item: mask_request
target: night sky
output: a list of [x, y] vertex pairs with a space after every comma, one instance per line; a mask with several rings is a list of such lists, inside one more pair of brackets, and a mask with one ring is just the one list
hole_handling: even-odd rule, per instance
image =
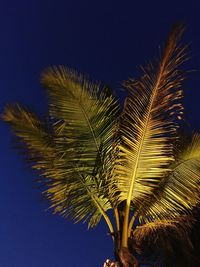
[[[2, 0], [0, 4], [0, 110], [1, 114], [6, 103], [19, 102], [28, 106], [38, 112], [41, 116], [45, 116], [47, 105], [47, 100], [44, 92], [39, 83], [40, 73], [45, 67], [61, 64], [89, 75], [92, 80], [97, 80], [109, 85], [120, 95], [121, 82], [129, 77], [135, 77], [139, 75], [138, 66], [159, 54], [160, 45], [162, 46], [171, 26], [178, 21], [185, 22], [186, 30], [183, 40], [187, 43], [191, 43], [189, 50], [190, 60], [185, 67], [196, 71], [191, 73], [184, 85], [185, 89], [185, 95], [186, 117], [192, 128], [199, 129], [200, 125], [200, 27], [200, 1], [101, 1], [73, 0], [58, 1], [44, 0], [8, 1]], [[0, 189], [0, 266], [5, 267], [102, 267], [105, 258], [112, 258], [112, 239], [107, 235], [108, 229], [103, 222], [88, 232], [86, 224], [75, 224], [57, 215], [52, 215], [48, 209], [48, 204], [42, 196], [40, 186], [35, 182], [37, 176], [24, 161], [24, 157], [18, 153], [13, 144], [9, 127], [1, 121], [0, 168], [1, 172]]]

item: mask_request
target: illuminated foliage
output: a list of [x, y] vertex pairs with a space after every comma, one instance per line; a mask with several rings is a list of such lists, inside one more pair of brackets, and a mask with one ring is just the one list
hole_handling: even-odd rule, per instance
[[[185, 76], [180, 68], [182, 63], [186, 60], [186, 47], [179, 43], [183, 30], [179, 24], [170, 34], [160, 59], [141, 69], [142, 73], [141, 77], [137, 79], [130, 79], [123, 83], [127, 93], [122, 112], [115, 97], [105, 88], [96, 83], [89, 82], [87, 78], [62, 66], [48, 69], [42, 73], [41, 82], [47, 91], [49, 102], [49, 114], [48, 123], [40, 121], [36, 115], [20, 105], [16, 104], [7, 106], [3, 115], [4, 121], [8, 122], [21, 143], [26, 146], [33, 168], [39, 171], [42, 181], [46, 187], [45, 193], [54, 212], [59, 213], [76, 221], [88, 221], [88, 227], [94, 227], [100, 220], [102, 216], [105, 220], [115, 243], [116, 260], [120, 261], [123, 266], [137, 266], [137, 260], [130, 255], [135, 251], [140, 252], [142, 241], [147, 240], [156, 240], [167, 239], [167, 231], [173, 231], [180, 238], [189, 239], [184, 233], [188, 231], [193, 221], [193, 209], [199, 204], [200, 162], [200, 134], [195, 133], [190, 141], [178, 146], [182, 137], [179, 130], [179, 126], [183, 116], [182, 93], [182, 82]], [[108, 210], [113, 210], [114, 221], [108, 215]]]

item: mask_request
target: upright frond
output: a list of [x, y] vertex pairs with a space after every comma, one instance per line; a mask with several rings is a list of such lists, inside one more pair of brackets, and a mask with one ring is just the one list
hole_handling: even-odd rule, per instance
[[119, 157], [117, 161], [115, 172], [119, 191], [121, 191], [121, 200], [126, 200], [128, 205], [132, 201], [138, 205], [150, 197], [154, 189], [158, 186], [161, 179], [169, 173], [169, 165], [174, 161], [173, 150], [173, 146], [172, 142], [176, 135], [177, 121], [181, 117], [183, 110], [181, 102], [182, 94], [181, 83], [184, 78], [183, 72], [179, 68], [185, 59], [185, 53], [186, 47], [178, 44], [183, 31], [182, 27], [177, 26], [171, 33], [166, 44], [160, 63], [152, 64], [150, 63], [147, 67], [142, 69], [143, 73], [142, 77], [136, 80], [131, 79], [124, 84], [128, 92], [128, 96], [125, 101], [124, 110], [121, 119], [120, 127], [122, 142], [118, 147], [119, 153]]

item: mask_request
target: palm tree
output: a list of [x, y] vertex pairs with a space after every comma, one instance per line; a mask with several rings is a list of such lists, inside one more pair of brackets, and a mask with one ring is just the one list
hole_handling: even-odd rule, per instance
[[51, 68], [42, 73], [41, 82], [47, 91], [49, 99], [49, 118], [44, 122], [26, 108], [17, 104], [7, 106], [2, 119], [10, 124], [15, 134], [28, 154], [33, 168], [39, 171], [41, 180], [46, 187], [45, 194], [53, 211], [76, 221], [88, 221], [88, 227], [95, 227], [103, 217], [107, 225], [114, 244], [115, 261], [107, 260], [103, 266], [120, 266], [127, 267], [138, 266], [144, 252], [145, 244], [153, 242], [163, 249], [170, 249], [172, 238], [188, 241], [188, 232], [194, 220], [193, 210], [199, 205], [200, 161], [200, 134], [196, 133], [190, 138], [183, 139], [180, 128], [183, 116], [182, 93], [181, 84], [185, 77], [185, 72], [179, 68], [186, 59], [186, 46], [179, 43], [183, 32], [183, 27], [178, 25], [171, 31], [160, 59], [142, 68], [142, 76], [137, 79], [130, 79], [123, 83], [127, 93], [123, 109], [107, 87], [103, 87], [98, 83], [89, 82], [87, 78], [62, 66]]

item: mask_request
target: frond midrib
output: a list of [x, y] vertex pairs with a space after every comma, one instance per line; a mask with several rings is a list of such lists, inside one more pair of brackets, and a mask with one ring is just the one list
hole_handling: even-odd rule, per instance
[[96, 135], [95, 134], [90, 122], [87, 114], [85, 110], [83, 105], [82, 105], [80, 101], [79, 104], [83, 113], [84, 116], [89, 128], [91, 133], [93, 137], [93, 138], [97, 151], [99, 150], [99, 146]]
[[86, 186], [85, 182], [81, 179], [83, 179], [81, 174], [78, 171], [79, 177], [80, 175], [80, 180], [82, 184], [85, 188], [91, 198], [100, 212], [104, 218], [109, 228], [110, 232], [110, 233], [114, 233], [114, 229], [110, 220], [107, 214], [106, 215], [106, 210], [104, 208], [95, 196], [91, 191], [88, 186]]
[[159, 87], [160, 82], [163, 72], [164, 64], [162, 64], [160, 68], [159, 75], [156, 84], [154, 88], [153, 93], [150, 104], [148, 109], [146, 121], [144, 124], [145, 125], [144, 127], [143, 134], [141, 140], [140, 145], [137, 152], [136, 162], [132, 177], [131, 182], [132, 180], [131, 184], [127, 199], [127, 204], [130, 204], [131, 200], [132, 192], [133, 194], [133, 189], [135, 181], [135, 175], [137, 172], [139, 160], [141, 155], [141, 151], [143, 147], [144, 143], [144, 141], [146, 134], [149, 123], [150, 118], [153, 104], [154, 104], [154, 101], [157, 94], [157, 91]]
[[137, 151], [137, 155], [135, 163], [135, 165], [131, 179], [131, 183], [130, 188], [128, 192], [125, 209], [125, 213], [123, 229], [122, 240], [122, 245], [125, 247], [127, 247], [128, 235], [128, 225], [129, 221], [130, 205], [134, 188], [135, 180], [138, 167], [139, 161], [141, 155], [141, 151], [143, 147], [146, 134], [149, 123], [150, 118], [152, 109], [154, 102], [155, 98], [157, 95], [157, 91], [159, 88], [160, 81], [163, 73], [163, 71], [165, 64], [165, 58], [164, 58], [160, 66], [160, 71], [158, 71], [159, 74], [157, 78], [157, 81], [153, 90], [152, 98], [151, 98], [147, 113], [146, 121], [144, 124], [144, 128], [141, 140], [139, 147]]

